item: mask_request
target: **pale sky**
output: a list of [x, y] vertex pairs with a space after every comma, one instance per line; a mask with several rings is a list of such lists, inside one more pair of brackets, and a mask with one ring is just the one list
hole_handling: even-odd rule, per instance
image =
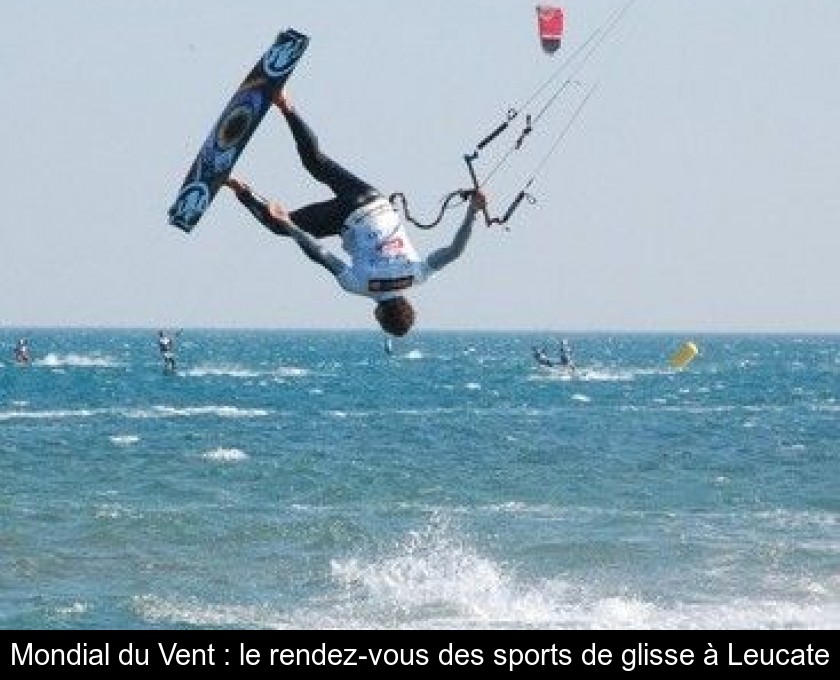
[[[168, 225], [167, 214], [190, 163], [238, 84], [280, 30], [291, 27], [311, 36], [310, 46], [288, 83], [293, 99], [329, 154], [386, 192], [404, 191], [418, 217], [431, 216], [449, 190], [470, 186], [463, 155], [534, 92], [625, 0], [566, 0], [564, 45], [551, 57], [538, 46], [535, 3], [523, 0], [247, 0], [8, 0], [0, 27], [0, 127], [3, 131], [1, 326], [229, 327], [376, 329], [369, 300], [342, 292], [327, 271], [308, 261], [293, 243], [266, 232], [227, 192], [220, 193], [192, 234]], [[840, 40], [840, 3], [836, 0], [637, 0], [568, 90], [546, 114], [505, 175], [487, 186], [492, 212], [501, 213], [561, 131], [583, 87], [598, 88], [530, 188], [537, 202], [522, 205], [504, 230], [477, 226], [465, 256], [413, 293], [420, 329], [840, 332]], [[252, 139], [233, 172], [290, 208], [329, 196], [300, 166], [287, 129], [272, 110]], [[421, 253], [448, 241], [463, 216], [459, 207], [434, 231], [410, 231]], [[497, 141], [500, 152], [514, 140]]]

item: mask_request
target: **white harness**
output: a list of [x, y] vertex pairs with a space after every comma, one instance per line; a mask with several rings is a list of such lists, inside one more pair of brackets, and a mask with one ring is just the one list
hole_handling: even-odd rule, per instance
[[351, 256], [352, 263], [338, 275], [338, 281], [345, 290], [379, 300], [397, 296], [401, 290], [422, 283], [429, 275], [429, 268], [421, 259], [409, 240], [398, 214], [385, 198], [380, 198], [350, 213], [345, 221], [342, 236], [343, 249]]

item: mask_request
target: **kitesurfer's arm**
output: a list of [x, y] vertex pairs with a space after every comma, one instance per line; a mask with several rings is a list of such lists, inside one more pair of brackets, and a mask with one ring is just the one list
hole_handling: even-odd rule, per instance
[[269, 201], [255, 194], [245, 182], [233, 177], [231, 177], [225, 180], [225, 185], [233, 191], [237, 198], [254, 216], [258, 221], [275, 234], [284, 236], [289, 234], [281, 225], [276, 224], [271, 215]]
[[486, 196], [479, 190], [472, 194], [464, 219], [451, 244], [447, 246], [434, 251], [427, 258], [428, 265], [434, 270], [438, 271], [458, 258], [462, 254], [471, 235], [476, 215], [486, 207]]
[[272, 232], [278, 235], [291, 237], [311, 260], [324, 267], [336, 276], [346, 267], [345, 263], [322, 246], [319, 241], [297, 226], [291, 219], [287, 211], [278, 202], [268, 201], [255, 195], [245, 183], [235, 178], [231, 177], [224, 183], [234, 191], [239, 201], [245, 205], [258, 221]]
[[[346, 268], [346, 264], [328, 250], [316, 239], [292, 222], [287, 213], [275, 203], [271, 203], [271, 213], [273, 218], [298, 245], [303, 252], [314, 262], [324, 267], [336, 277]], [[281, 213], [277, 213], [274, 209], [279, 209]]]

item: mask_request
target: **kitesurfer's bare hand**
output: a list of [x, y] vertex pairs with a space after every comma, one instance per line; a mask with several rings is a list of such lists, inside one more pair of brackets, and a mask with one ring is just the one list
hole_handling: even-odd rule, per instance
[[278, 201], [270, 201], [268, 207], [270, 215], [276, 220], [284, 222], [290, 222], [289, 214], [283, 206]]
[[290, 235], [290, 228], [293, 224], [289, 215], [285, 208], [278, 201], [270, 201], [268, 205], [268, 209], [269, 215], [274, 219], [275, 227], [271, 229], [277, 233], [281, 233], [286, 235]]
[[470, 207], [474, 212], [483, 211], [486, 207], [486, 196], [481, 189], [478, 189], [472, 193], [470, 201]]
[[280, 90], [276, 91], [272, 98], [272, 100], [280, 109], [284, 114], [290, 113], [292, 109], [292, 105], [290, 97], [286, 89], [282, 87]]

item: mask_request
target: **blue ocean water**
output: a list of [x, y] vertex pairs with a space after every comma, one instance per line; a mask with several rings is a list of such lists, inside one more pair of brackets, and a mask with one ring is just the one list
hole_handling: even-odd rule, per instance
[[[569, 334], [580, 373], [574, 376], [540, 370], [529, 351], [547, 338], [535, 333], [424, 332], [396, 341], [389, 356], [378, 333], [184, 330], [179, 339], [177, 374], [163, 374], [154, 329], [29, 329], [34, 362], [16, 366], [11, 351], [19, 330], [0, 329], [0, 449], [0, 628], [19, 629], [824, 629], [840, 627], [840, 336]], [[671, 369], [666, 359], [687, 338], [697, 343], [701, 352], [686, 369]]]

